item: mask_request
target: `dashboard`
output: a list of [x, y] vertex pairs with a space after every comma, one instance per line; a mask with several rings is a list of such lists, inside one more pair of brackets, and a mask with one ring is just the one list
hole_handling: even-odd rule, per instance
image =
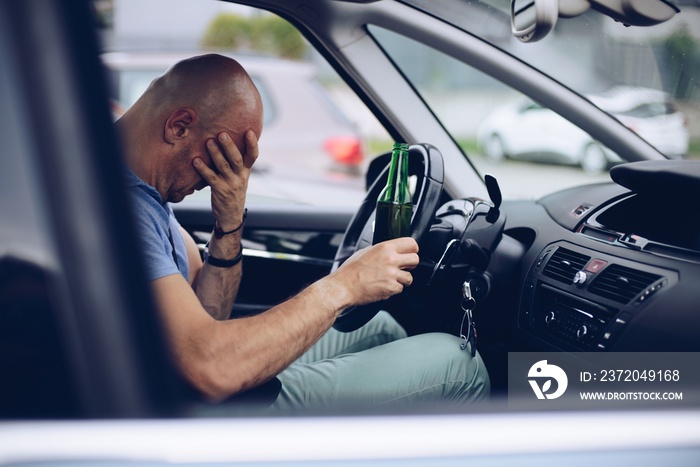
[[[566, 190], [544, 198], [536, 203], [516, 202], [503, 204], [508, 217], [506, 234], [518, 238], [531, 231], [534, 239], [523, 259], [515, 332], [519, 339], [540, 350], [580, 351], [697, 351], [700, 347], [700, 292], [700, 202], [691, 195], [700, 192], [700, 177], [689, 176], [700, 164], [674, 168], [684, 181], [667, 173], [655, 176], [641, 169], [643, 184], [635, 174], [635, 164], [626, 164], [622, 175], [610, 173], [618, 183], [597, 184]], [[648, 163], [637, 163], [645, 170]]]

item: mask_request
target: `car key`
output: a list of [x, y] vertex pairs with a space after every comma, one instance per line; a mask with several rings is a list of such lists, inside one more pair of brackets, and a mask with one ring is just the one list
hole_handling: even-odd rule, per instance
[[[476, 329], [473, 317], [473, 311], [476, 305], [476, 301], [472, 295], [470, 283], [466, 280], [462, 286], [462, 293], [463, 297], [461, 303], [461, 307], [464, 313], [460, 327], [460, 338], [463, 340], [459, 347], [463, 350], [467, 347], [467, 344], [471, 344], [471, 353], [473, 358], [476, 354], [477, 336]], [[467, 336], [464, 335], [464, 328], [465, 320], [467, 320]]]

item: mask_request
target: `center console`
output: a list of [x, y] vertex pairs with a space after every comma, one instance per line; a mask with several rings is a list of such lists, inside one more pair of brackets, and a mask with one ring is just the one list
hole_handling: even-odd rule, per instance
[[696, 312], [700, 277], [700, 199], [697, 195], [700, 184], [700, 164], [696, 161], [646, 161], [616, 166], [609, 173], [619, 188], [609, 185], [562, 192], [539, 201], [557, 228], [541, 227], [540, 238], [545, 239], [529, 257], [530, 262], [523, 271], [525, 278], [517, 315], [517, 324], [525, 339], [534, 342], [537, 348], [572, 351], [697, 349], [700, 315]]
[[606, 350], [625, 327], [646, 305], [655, 295], [664, 293], [679, 281], [677, 272], [634, 262], [562, 241], [551, 244], [544, 248], [532, 266], [526, 279], [519, 312], [519, 327], [533, 335], [564, 350], [593, 351]]

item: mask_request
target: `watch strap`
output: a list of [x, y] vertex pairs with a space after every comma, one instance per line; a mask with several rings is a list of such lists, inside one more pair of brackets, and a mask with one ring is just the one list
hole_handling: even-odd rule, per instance
[[229, 268], [234, 266], [238, 264], [242, 260], [243, 256], [243, 250], [242, 247], [238, 255], [232, 259], [223, 259], [212, 256], [206, 250], [204, 257], [205, 262], [213, 266], [223, 268]]

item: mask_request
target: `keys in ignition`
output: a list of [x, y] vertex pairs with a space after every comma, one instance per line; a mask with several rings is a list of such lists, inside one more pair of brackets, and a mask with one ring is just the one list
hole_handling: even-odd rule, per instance
[[[473, 358], [476, 354], [477, 336], [476, 329], [473, 317], [473, 311], [476, 305], [476, 301], [472, 295], [470, 283], [466, 280], [462, 286], [462, 293], [463, 297], [461, 303], [461, 307], [464, 313], [460, 329], [460, 338], [463, 340], [460, 346], [462, 350], [466, 349], [467, 344], [471, 344], [471, 353]], [[467, 336], [464, 335], [464, 323], [467, 319]]]

